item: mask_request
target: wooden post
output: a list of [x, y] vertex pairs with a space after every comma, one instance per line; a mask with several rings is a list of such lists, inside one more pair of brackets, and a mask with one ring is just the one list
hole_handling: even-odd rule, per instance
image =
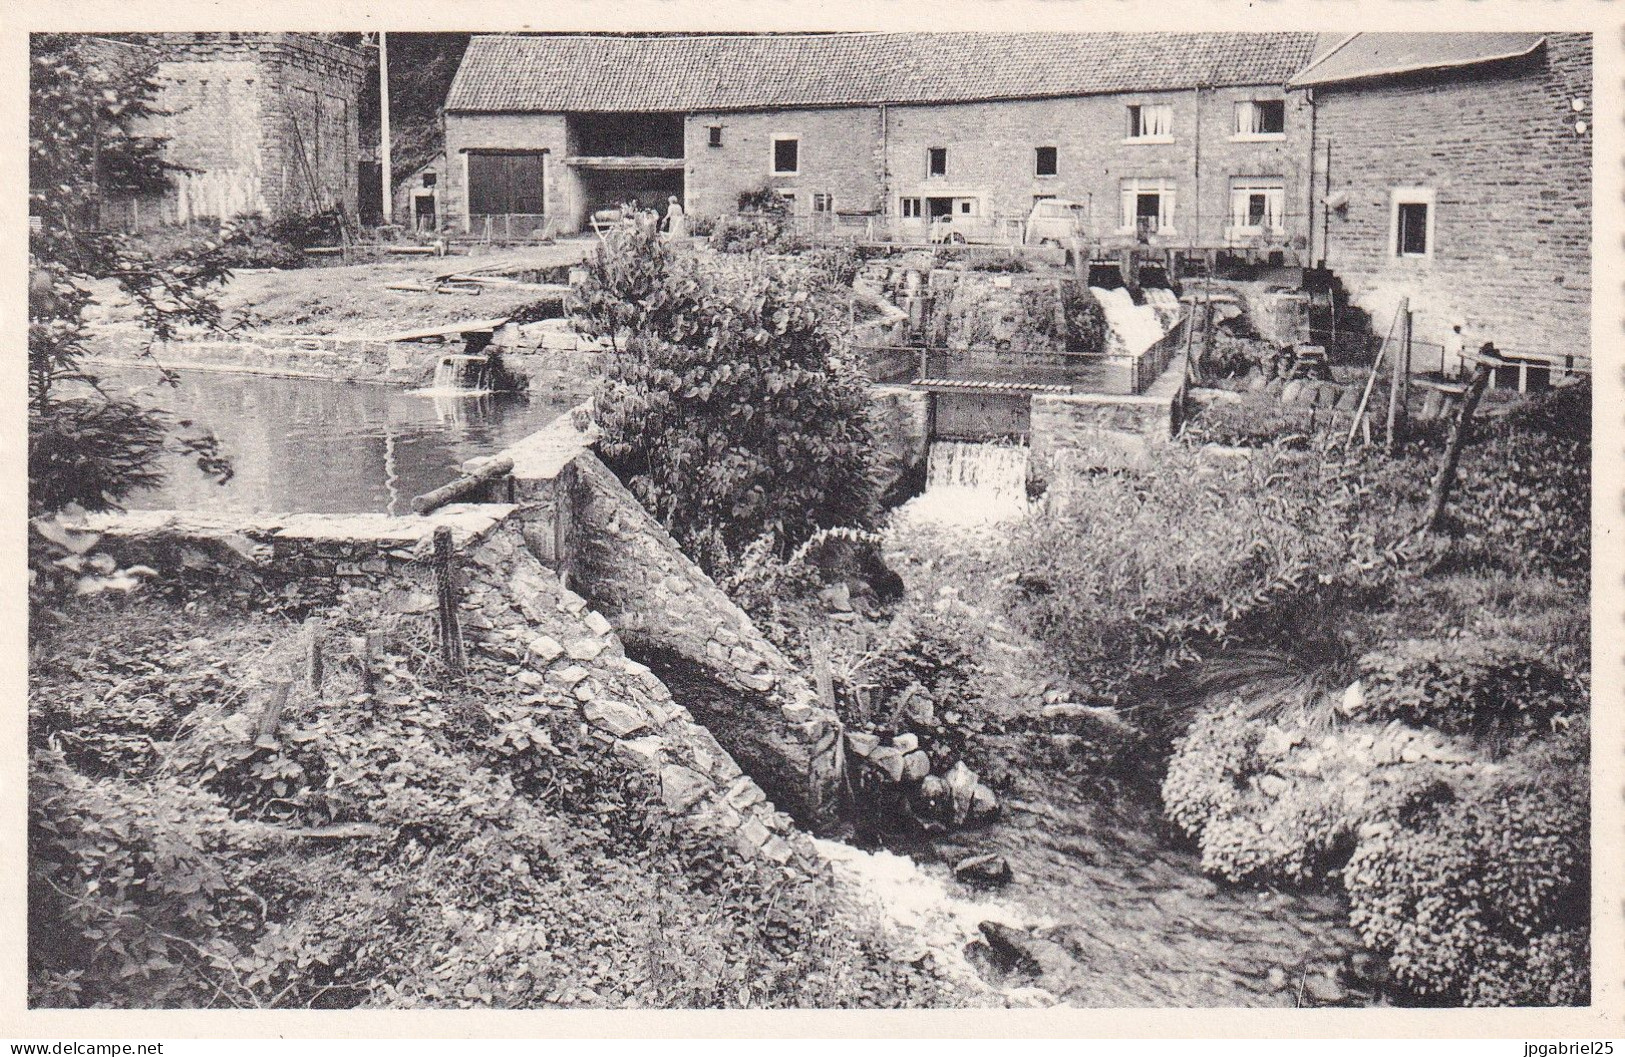
[[[1399, 402], [1400, 384], [1403, 367], [1401, 360], [1401, 350], [1396, 350], [1391, 371], [1386, 438], [1386, 448], [1391, 451], [1396, 441], [1396, 434]], [[1408, 298], [1402, 301], [1395, 322], [1408, 318], [1409, 314]]]
[[375, 652], [380, 636], [375, 633], [368, 633], [363, 636], [353, 637], [351, 641], [352, 651], [361, 681], [363, 692], [369, 695], [375, 693], [376, 681], [374, 661]]
[[306, 621], [307, 643], [307, 683], [313, 695], [319, 698], [323, 688], [325, 674], [323, 652], [323, 626], [319, 618], [311, 617]]
[[1391, 321], [1390, 328], [1378, 349], [1350, 430], [1345, 441], [1345, 450], [1352, 444], [1356, 433], [1364, 423], [1364, 437], [1366, 445], [1370, 443], [1369, 421], [1367, 415], [1367, 409], [1385, 354], [1388, 343], [1391, 338], [1399, 317], [1396, 315]]
[[280, 679], [273, 682], [271, 694], [261, 715], [255, 744], [256, 748], [273, 749], [278, 745], [276, 737], [282, 712], [286, 706], [292, 683], [290, 679]]
[[1408, 434], [1409, 420], [1409, 400], [1411, 388], [1411, 375], [1413, 367], [1413, 314], [1408, 307], [1404, 315], [1399, 408], [1399, 422], [1402, 434]]
[[816, 689], [821, 703], [825, 708], [833, 710], [835, 706], [830, 656], [830, 641], [826, 638], [820, 635], [811, 643], [811, 651]]
[[1471, 382], [1464, 396], [1451, 430], [1444, 461], [1432, 482], [1428, 507], [1421, 529], [1424, 533], [1437, 531], [1448, 499], [1471, 424], [1471, 419], [1496, 369], [1502, 362], [1491, 344], [1480, 350]]
[[461, 678], [466, 672], [466, 661], [457, 613], [457, 597], [455, 581], [455, 557], [451, 529], [447, 526], [438, 526], [434, 532], [434, 569], [438, 600], [438, 618], [442, 657], [448, 671], [455, 677]]

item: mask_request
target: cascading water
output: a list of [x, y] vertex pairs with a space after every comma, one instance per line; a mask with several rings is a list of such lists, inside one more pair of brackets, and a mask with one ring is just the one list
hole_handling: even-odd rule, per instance
[[1137, 355], [1149, 348], [1162, 338], [1169, 328], [1163, 324], [1153, 304], [1137, 305], [1128, 291], [1122, 288], [1108, 289], [1095, 287], [1090, 290], [1102, 307], [1107, 329], [1107, 353]]
[[928, 456], [927, 481], [924, 493], [899, 510], [904, 516], [947, 525], [983, 525], [1018, 519], [1031, 508], [1027, 495], [1028, 449], [1025, 445], [947, 441], [932, 442]]
[[490, 363], [488, 357], [475, 355], [448, 355], [442, 357], [436, 369], [432, 384], [427, 391], [432, 394], [447, 394], [478, 395], [490, 392]]

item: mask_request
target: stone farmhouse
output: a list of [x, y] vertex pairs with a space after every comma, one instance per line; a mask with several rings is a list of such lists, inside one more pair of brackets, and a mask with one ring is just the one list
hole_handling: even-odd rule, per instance
[[490, 218], [568, 233], [586, 229], [594, 212], [634, 198], [657, 208], [675, 196], [690, 215], [735, 213], [740, 193], [766, 186], [784, 196], [805, 224], [907, 237], [952, 231], [972, 241], [1015, 238], [1038, 199], [1065, 201], [1091, 247], [1107, 251], [1133, 244], [1172, 254], [1238, 251], [1280, 264], [1329, 267], [1360, 306], [1382, 320], [1408, 295], [1419, 341], [1438, 349], [1418, 370], [1487, 339], [1515, 355], [1562, 359], [1588, 353], [1591, 219], [1590, 35], [1573, 33], [1349, 34], [1263, 33], [839, 33], [802, 35], [669, 36], [499, 35], [473, 38], [445, 102], [445, 163], [437, 203], [443, 223], [476, 234]]
[[1592, 68], [1590, 35], [1575, 33], [1385, 34], [1340, 36], [1289, 84], [1312, 105], [1316, 154], [1313, 214], [1321, 224], [1316, 254], [1376, 319], [1388, 320], [1401, 297], [1409, 297], [1418, 341], [1438, 348], [1448, 361], [1461, 344], [1472, 350], [1487, 339], [1512, 355], [1566, 360], [1590, 350]]
[[582, 230], [593, 212], [634, 197], [649, 205], [677, 196], [690, 214], [731, 214], [741, 192], [771, 185], [802, 215], [877, 217], [906, 234], [942, 217], [971, 234], [1027, 217], [1037, 198], [1077, 202], [1089, 235], [1188, 248], [1256, 241], [1304, 252], [1309, 123], [1299, 101], [1288, 101], [1284, 83], [1311, 58], [1313, 34], [842, 33], [774, 36], [481, 36], [472, 41], [446, 101], [447, 213], [471, 228], [493, 213], [550, 214], [562, 232]]
[[154, 104], [160, 111], [151, 134], [165, 139], [164, 159], [176, 167], [169, 192], [160, 197], [104, 201], [102, 223], [132, 229], [184, 223], [200, 218], [225, 219], [254, 211], [270, 217], [312, 213], [337, 206], [353, 217], [357, 208], [359, 140], [358, 97], [367, 70], [362, 52], [313, 33], [157, 33], [97, 41], [102, 58], [147, 70], [160, 87]]

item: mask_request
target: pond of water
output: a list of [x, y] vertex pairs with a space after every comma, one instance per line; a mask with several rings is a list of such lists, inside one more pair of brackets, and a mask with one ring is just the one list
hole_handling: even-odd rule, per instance
[[128, 506], [150, 509], [182, 508], [249, 513], [316, 512], [368, 512], [409, 513], [412, 498], [455, 479], [464, 460], [498, 451], [542, 427], [566, 410], [566, 406], [511, 393], [472, 395], [411, 391], [387, 385], [213, 371], [181, 370], [179, 387], [161, 385], [156, 370], [138, 367], [97, 367], [103, 387], [165, 410], [196, 428], [214, 432], [235, 474], [224, 485], [202, 475], [187, 454], [166, 455], [164, 484], [128, 497]]

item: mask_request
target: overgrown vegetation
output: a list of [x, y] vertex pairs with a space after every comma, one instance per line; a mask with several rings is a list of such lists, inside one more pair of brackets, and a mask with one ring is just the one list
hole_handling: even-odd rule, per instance
[[589, 264], [587, 279], [577, 292], [577, 323], [586, 333], [612, 341], [613, 352], [594, 405], [602, 435], [598, 451], [645, 506], [663, 522], [691, 557], [712, 573], [726, 571], [752, 542], [765, 536], [776, 553], [787, 554], [822, 527], [871, 525], [876, 511], [877, 489], [864, 379], [842, 336], [827, 326], [829, 289], [818, 270], [748, 258], [720, 268], [637, 234], [616, 234]]
[[[276, 738], [256, 739], [264, 682], [295, 673], [303, 661], [303, 635], [287, 623], [199, 605], [180, 611], [160, 603], [85, 603], [65, 633], [35, 644], [30, 719], [30, 1001], [40, 1005], [259, 1007], [446, 1006], [854, 1006], [955, 1003], [958, 997], [935, 978], [893, 959], [882, 928], [847, 908], [828, 882], [749, 859], [674, 825], [654, 790], [607, 747], [583, 735], [574, 708], [551, 708], [483, 657], [466, 685], [448, 685], [436, 677], [428, 625], [388, 624], [380, 689], [367, 698], [341, 654], [331, 654], [327, 691], [317, 696], [298, 683]], [[329, 641], [379, 625], [379, 616], [360, 610], [329, 613]]]
[[[112, 61], [91, 38], [43, 33], [30, 40], [30, 214], [38, 223], [30, 232], [28, 320], [29, 511], [37, 515], [72, 505], [101, 510], [158, 479], [157, 461], [168, 446], [193, 454], [204, 473], [227, 474], [213, 437], [187, 429], [161, 411], [102, 390], [85, 364], [85, 310], [92, 298], [87, 282], [112, 277], [136, 306], [138, 322], [157, 340], [167, 340], [183, 326], [220, 326], [222, 313], [210, 294], [230, 273], [216, 245], [205, 243], [158, 260], [137, 251], [125, 237], [100, 229], [104, 196], [151, 194], [166, 187], [167, 170], [160, 156], [161, 142], [138, 132], [155, 113], [151, 101], [157, 88], [148, 70]], [[179, 384], [172, 372], [160, 372], [165, 385]]]

